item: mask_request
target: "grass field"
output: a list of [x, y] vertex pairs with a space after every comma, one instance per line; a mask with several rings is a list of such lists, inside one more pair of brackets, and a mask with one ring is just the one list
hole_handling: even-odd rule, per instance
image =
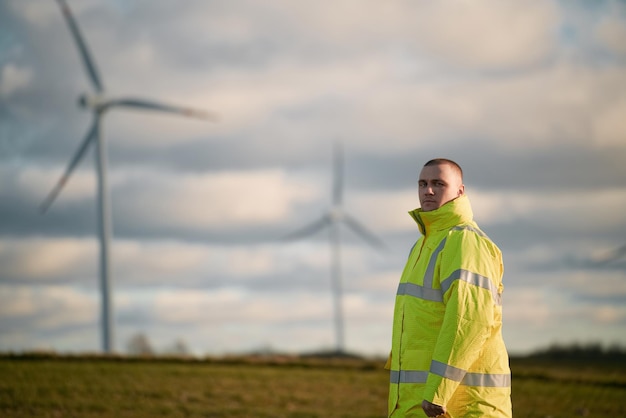
[[[286, 417], [294, 418], [317, 417], [385, 417], [389, 374], [382, 367], [382, 361], [351, 359], [325, 359], [288, 357], [256, 358], [250, 357], [188, 361], [160, 359], [148, 360], [122, 358], [31, 356], [0, 356], [0, 416], [7, 417]], [[512, 359], [514, 417], [626, 417], [626, 365], [606, 363], [587, 364], [519, 359]]]

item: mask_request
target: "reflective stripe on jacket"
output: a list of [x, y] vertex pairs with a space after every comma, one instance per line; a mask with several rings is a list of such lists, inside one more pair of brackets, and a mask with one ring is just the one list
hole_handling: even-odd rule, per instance
[[396, 297], [391, 354], [388, 363], [390, 371], [389, 416], [400, 417], [425, 417], [420, 405], [424, 399], [447, 408], [449, 417], [511, 417], [510, 374], [508, 356], [501, 334], [502, 317], [503, 265], [500, 250], [478, 227], [474, 220], [469, 199], [464, 195], [433, 211], [424, 212], [419, 209], [410, 212], [423, 235], [412, 249], [401, 278]]

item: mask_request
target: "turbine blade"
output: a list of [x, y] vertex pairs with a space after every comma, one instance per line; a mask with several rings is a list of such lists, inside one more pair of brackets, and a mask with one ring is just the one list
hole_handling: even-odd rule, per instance
[[40, 208], [41, 212], [45, 213], [49, 208], [67, 182], [71, 174], [84, 155], [91, 142], [95, 137], [95, 133], [97, 128], [97, 124], [95, 120], [88, 133], [81, 144], [79, 148], [70, 162], [64, 173], [60, 179], [44, 201], [43, 202]]
[[311, 235], [319, 230], [323, 229], [325, 226], [329, 225], [331, 221], [329, 216], [326, 214], [321, 218], [310, 224], [296, 231], [289, 234], [282, 238], [282, 240], [288, 240], [286, 241], [296, 240]]
[[385, 244], [378, 238], [374, 234], [370, 232], [359, 222], [354, 218], [346, 213], [344, 213], [343, 220], [346, 224], [351, 229], [365, 240], [374, 247], [379, 248], [386, 248]]
[[217, 121], [218, 119], [217, 115], [213, 113], [195, 109], [169, 105], [145, 100], [139, 99], [121, 99], [108, 102], [107, 106], [117, 106], [135, 108], [157, 111], [180, 114], [186, 116], [213, 121]]
[[84, 65], [88, 73], [90, 80], [98, 92], [103, 92], [103, 86], [100, 80], [94, 60], [92, 59], [85, 41], [81, 34], [80, 30], [77, 23], [72, 14], [70, 9], [65, 0], [57, 0], [72, 34], [77, 45]]
[[335, 206], [339, 206], [342, 204], [343, 196], [343, 151], [340, 142], [335, 142], [333, 151], [334, 151], [333, 178], [333, 203]]

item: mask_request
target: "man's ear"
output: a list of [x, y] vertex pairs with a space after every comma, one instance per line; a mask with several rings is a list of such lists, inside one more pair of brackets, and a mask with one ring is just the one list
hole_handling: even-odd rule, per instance
[[458, 191], [457, 196], [458, 197], [464, 194], [464, 184], [461, 184]]

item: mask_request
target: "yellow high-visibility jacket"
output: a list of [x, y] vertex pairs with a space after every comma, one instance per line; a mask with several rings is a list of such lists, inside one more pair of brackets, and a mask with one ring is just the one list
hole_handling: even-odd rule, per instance
[[391, 354], [387, 366], [390, 370], [389, 417], [426, 417], [421, 406], [423, 400], [447, 407], [447, 417], [490, 417], [507, 418], [512, 416], [509, 359], [501, 334], [502, 319], [503, 265], [501, 251], [474, 223], [470, 202], [465, 194], [432, 211], [424, 212], [420, 209], [409, 212], [417, 223], [422, 236], [412, 249], [398, 287], [395, 305]]

